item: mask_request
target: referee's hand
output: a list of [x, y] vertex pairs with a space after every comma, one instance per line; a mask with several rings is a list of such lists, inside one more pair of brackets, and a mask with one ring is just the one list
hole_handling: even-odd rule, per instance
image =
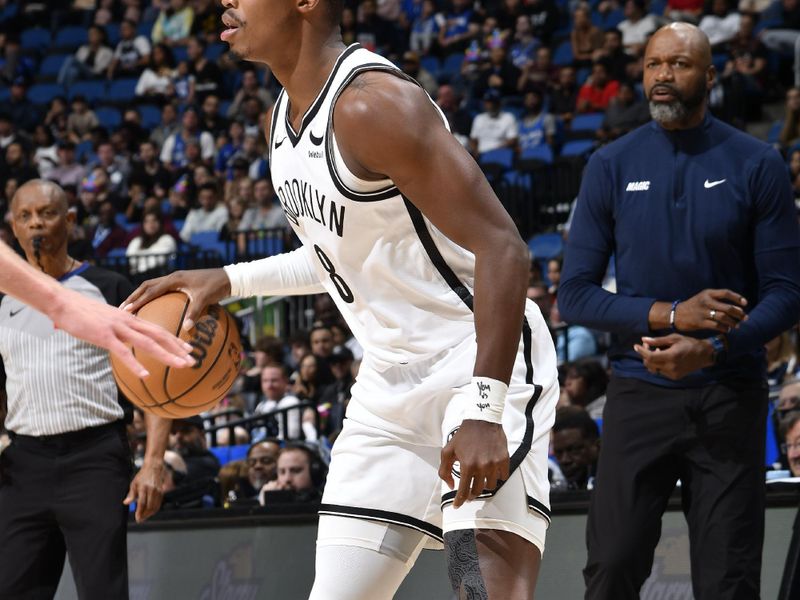
[[458, 490], [453, 503], [454, 508], [458, 508], [465, 502], [477, 498], [483, 491], [496, 489], [500, 482], [508, 479], [510, 464], [506, 437], [501, 425], [479, 420], [464, 420], [456, 433], [442, 450], [439, 476], [452, 490], [455, 486], [453, 471], [455, 461], [459, 462], [459, 477]]
[[142, 467], [131, 482], [128, 494], [123, 502], [127, 506], [136, 501], [135, 521], [140, 524], [160, 510], [163, 498], [163, 486], [166, 473], [163, 462], [144, 462]]

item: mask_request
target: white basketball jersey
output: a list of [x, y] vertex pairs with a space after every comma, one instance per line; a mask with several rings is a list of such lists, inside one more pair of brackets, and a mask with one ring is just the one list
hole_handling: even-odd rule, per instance
[[300, 130], [295, 132], [289, 121], [290, 101], [284, 90], [278, 97], [273, 112], [270, 143], [270, 164], [274, 187], [290, 223], [308, 252], [323, 285], [336, 303], [373, 367], [380, 369], [423, 360], [455, 346], [475, 334], [472, 300], [474, 276], [474, 255], [445, 237], [389, 180], [369, 182], [357, 178], [345, 167], [332, 127], [333, 107], [343, 90], [360, 73], [371, 70], [385, 71], [406, 78], [392, 63], [354, 43], [341, 54], [320, 93], [302, 119]]

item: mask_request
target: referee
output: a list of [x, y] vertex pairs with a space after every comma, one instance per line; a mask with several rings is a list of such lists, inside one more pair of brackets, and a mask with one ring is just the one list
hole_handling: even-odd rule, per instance
[[[107, 351], [55, 329], [49, 317], [9, 296], [0, 296], [0, 390], [5, 390], [7, 409], [5, 425], [13, 441], [0, 457], [0, 598], [6, 600], [52, 598], [58, 586], [67, 551], [80, 599], [128, 599], [126, 528], [128, 503], [137, 500], [137, 520], [146, 519], [160, 508], [164, 450], [168, 439], [170, 420], [148, 418], [148, 447], [144, 465], [131, 483], [132, 462], [124, 425], [124, 413], [112, 374]], [[69, 288], [97, 300], [118, 306], [133, 288], [120, 276], [80, 262], [67, 255], [67, 244], [74, 219], [62, 190], [52, 183], [35, 180], [22, 186], [11, 201], [12, 228], [29, 262]]]
[[[769, 146], [714, 119], [707, 111], [707, 94], [716, 79], [708, 39], [697, 27], [675, 22], [659, 30], [649, 41], [644, 58], [644, 85], [653, 121], [595, 153], [587, 165], [569, 238], [558, 299], [563, 317], [569, 322], [616, 333], [609, 355], [613, 371], [604, 412], [602, 448], [587, 530], [586, 598], [612, 600], [636, 599], [650, 572], [661, 528], [661, 516], [678, 480], [689, 531], [693, 590], [695, 600], [759, 599], [764, 519], [764, 458], [767, 400], [763, 345], [800, 319], [800, 239], [787, 169], [780, 156]], [[616, 260], [617, 295], [603, 291], [600, 283], [611, 255]]]

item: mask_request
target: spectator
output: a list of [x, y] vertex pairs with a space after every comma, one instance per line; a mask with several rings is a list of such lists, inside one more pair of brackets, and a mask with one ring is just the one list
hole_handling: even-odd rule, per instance
[[[352, 368], [354, 361], [354, 354], [345, 346], [337, 346], [327, 360], [334, 377], [334, 381], [320, 389], [318, 404], [318, 412], [321, 418], [320, 434], [329, 437], [340, 431], [343, 425], [345, 410], [351, 396], [351, 389], [354, 382], [354, 377], [352, 373]], [[307, 412], [304, 417], [313, 419], [313, 412]]]
[[125, 19], [120, 26], [120, 39], [114, 51], [112, 60], [108, 67], [107, 74], [108, 80], [117, 77], [138, 77], [150, 61], [151, 47], [150, 41], [144, 35], [137, 35], [137, 27], [135, 22]]
[[[421, 55], [426, 55], [430, 53], [438, 41], [438, 35], [441, 27], [445, 20], [444, 16], [437, 11], [436, 3], [432, 0], [422, 0], [420, 13], [413, 18], [409, 42], [409, 49]], [[344, 30], [345, 21], [343, 17], [342, 24]]]
[[228, 219], [228, 212], [224, 204], [219, 204], [218, 191], [215, 183], [206, 183], [198, 189], [197, 198], [199, 207], [189, 211], [180, 234], [181, 239], [185, 242], [189, 243], [193, 234], [208, 231], [220, 231]]
[[132, 239], [128, 245], [126, 255], [129, 259], [131, 274], [140, 274], [154, 269], [158, 269], [167, 264], [167, 255], [173, 253], [178, 249], [174, 237], [164, 231], [161, 212], [157, 210], [150, 210], [145, 212], [142, 222], [141, 233]]
[[604, 42], [604, 36], [600, 29], [591, 22], [591, 8], [588, 4], [581, 2], [573, 12], [573, 27], [570, 33], [570, 39], [573, 57], [573, 64], [577, 67], [587, 67], [591, 65], [596, 51], [602, 47]]
[[539, 91], [544, 95], [548, 88], [558, 81], [559, 71], [552, 63], [552, 52], [548, 46], [540, 46], [536, 52], [536, 59], [525, 64], [522, 69], [517, 85], [517, 90], [522, 93], [534, 89]]
[[[162, 164], [159, 159], [156, 146], [152, 141], [146, 141], [140, 144], [138, 156], [135, 156], [133, 162], [131, 170], [131, 182], [139, 182], [143, 185], [146, 195], [155, 195], [161, 198], [166, 197], [166, 190], [170, 187], [171, 178], [169, 172]], [[129, 213], [128, 217], [130, 221], [134, 215]]]
[[377, 51], [384, 55], [390, 55], [398, 50], [398, 30], [392, 22], [378, 13], [376, 0], [362, 0], [359, 4], [357, 34], [357, 41], [366, 48], [372, 51]]
[[244, 235], [237, 234], [247, 207], [247, 201], [243, 198], [239, 196], [235, 196], [226, 203], [228, 210], [228, 219], [222, 227], [220, 231], [220, 240], [236, 242], [237, 251], [244, 254], [246, 250], [246, 239]]
[[489, 151], [505, 147], [514, 147], [517, 141], [518, 129], [515, 117], [509, 112], [501, 111], [500, 94], [497, 90], [491, 89], [484, 95], [484, 111], [475, 117], [470, 134], [470, 149], [475, 157]]
[[783, 126], [779, 135], [779, 142], [782, 148], [789, 148], [800, 143], [800, 88], [792, 87], [786, 93], [785, 113]]
[[472, 120], [468, 111], [461, 106], [461, 97], [454, 87], [448, 84], [444, 84], [439, 87], [436, 97], [436, 103], [442, 111], [448, 122], [451, 133], [457, 138], [462, 145], [467, 146], [469, 142], [469, 138]]
[[481, 63], [478, 68], [478, 76], [473, 86], [473, 92], [476, 96], [483, 97], [488, 90], [496, 90], [503, 96], [515, 95], [521, 72], [512, 63], [507, 60], [506, 52], [501, 44], [490, 48], [488, 55], [489, 60]]
[[[531, 22], [528, 16], [524, 14], [520, 14], [516, 19], [514, 27], [514, 33], [513, 42], [509, 50], [509, 59], [514, 66], [521, 71], [525, 65], [533, 61], [540, 46], [540, 43], [533, 34]], [[514, 2], [518, 4], [517, 0], [510, 0]]]
[[552, 149], [554, 142], [554, 137], [556, 133], [556, 122], [554, 116], [543, 110], [542, 94], [536, 90], [531, 90], [526, 93], [523, 101], [524, 113], [520, 122], [518, 136], [520, 153], [543, 144], [548, 144]]
[[433, 98], [436, 94], [438, 89], [438, 85], [434, 77], [425, 68], [420, 66], [420, 61], [419, 56], [416, 52], [408, 50], [404, 53], [401, 68], [404, 73], [417, 81], [426, 91]]
[[561, 407], [556, 412], [556, 416], [552, 431], [552, 445], [553, 453], [566, 480], [568, 489], [577, 490], [592, 489], [594, 485], [594, 478], [597, 468], [597, 462], [600, 450], [600, 439], [598, 426], [585, 410], [574, 407]]
[[187, 465], [180, 454], [172, 450], [166, 450], [164, 456], [164, 464], [166, 471], [161, 491], [165, 494], [172, 492], [179, 488], [185, 480], [187, 473]]
[[240, 488], [239, 498], [253, 498], [257, 496], [264, 485], [277, 479], [278, 470], [277, 469], [278, 459], [281, 449], [280, 440], [269, 438], [253, 444], [248, 448], [246, 461], [247, 469], [247, 483]]
[[258, 140], [264, 139], [263, 130], [264, 121], [263, 116], [264, 106], [259, 98], [251, 95], [244, 100], [239, 118], [243, 124], [246, 137], [252, 137]]
[[191, 31], [191, 35], [209, 44], [214, 43], [218, 41], [221, 28], [221, 17], [223, 10], [219, 3], [212, 0], [193, 0], [194, 16]]
[[15, 141], [18, 141], [18, 136], [11, 118], [7, 113], [0, 113], [0, 150], [5, 151], [9, 144]]
[[255, 206], [247, 209], [239, 226], [239, 231], [245, 231], [280, 228], [287, 228], [289, 224], [272, 185], [271, 180], [264, 178], [256, 181], [253, 186]]
[[57, 183], [62, 187], [70, 185], [76, 186], [80, 184], [86, 173], [85, 168], [76, 161], [75, 144], [70, 140], [60, 141], [57, 147], [58, 165], [50, 171], [47, 178]]
[[755, 22], [752, 15], [744, 14], [739, 20], [739, 28], [726, 47], [730, 57], [719, 79], [724, 90], [723, 99], [724, 117], [730, 122], [742, 130], [745, 126], [746, 121], [749, 117], [760, 113], [767, 73], [767, 50], [753, 33]]
[[106, 74], [114, 56], [113, 50], [106, 45], [107, 39], [105, 31], [102, 27], [93, 25], [88, 28], [88, 43], [80, 47], [75, 54], [69, 57], [63, 64], [58, 75], [58, 84], [69, 88], [76, 80], [101, 78]]
[[580, 325], [568, 325], [562, 320], [557, 300], [554, 300], [551, 306], [550, 315], [550, 325], [555, 331], [556, 350], [559, 366], [569, 361], [576, 361], [580, 359], [597, 355], [597, 342], [590, 330]]
[[18, 131], [32, 131], [35, 126], [39, 123], [40, 119], [39, 111], [27, 97], [28, 86], [24, 78], [18, 77], [11, 83], [9, 98], [5, 101], [0, 103], [0, 113], [7, 114]]
[[176, 243], [180, 243], [180, 238], [179, 233], [170, 217], [162, 213], [162, 201], [153, 196], [148, 196], [144, 201], [140, 209], [138, 209], [137, 218], [128, 220], [132, 223], [139, 222], [140, 224], [133, 227], [129, 232], [128, 240], [132, 240], [143, 233], [143, 227], [141, 223], [144, 219], [144, 215], [150, 212], [158, 213], [163, 231], [172, 236]]
[[124, 229], [117, 224], [115, 206], [109, 201], [105, 201], [99, 206], [98, 213], [99, 220], [93, 231], [88, 235], [90, 236], [95, 258], [103, 258], [107, 256], [110, 250], [117, 248], [124, 248], [128, 233]]
[[188, 41], [192, 28], [194, 16], [193, 10], [188, 4], [187, 0], [169, 0], [169, 5], [160, 12], [152, 31], [151, 36], [154, 44], [166, 44], [170, 46], [183, 45]]
[[[129, 161], [124, 156], [117, 154], [111, 142], [102, 142], [97, 147], [96, 151], [97, 159], [89, 167], [90, 169], [101, 168], [105, 171], [109, 181], [109, 192], [122, 202], [127, 196], [127, 184], [131, 169]], [[124, 211], [125, 206], [116, 207]]]
[[180, 127], [177, 110], [173, 104], [165, 104], [161, 113], [161, 119], [159, 123], [151, 132], [150, 137], [150, 141], [154, 144], [156, 148], [161, 148], [169, 137], [178, 131]]
[[529, 16], [531, 21], [534, 36], [542, 42], [545, 46], [549, 46], [552, 40], [552, 36], [558, 26], [560, 17], [560, 13], [556, 3], [552, 0], [529, 0], [526, 4], [526, 12]]
[[477, 37], [480, 29], [478, 18], [468, 0], [450, 0], [449, 9], [445, 16], [444, 22], [440, 27], [438, 37], [438, 45], [444, 55], [448, 55], [464, 51], [469, 45], [471, 41]]
[[592, 419], [602, 419], [605, 402], [605, 395], [608, 382], [608, 375], [599, 361], [591, 358], [565, 364], [565, 371], [564, 390], [569, 401], [570, 405], [583, 407]]
[[294, 379], [292, 388], [295, 395], [302, 401], [307, 401], [316, 405], [318, 403], [321, 391], [321, 387], [319, 377], [320, 366], [323, 362], [327, 368], [327, 359], [324, 360], [314, 354], [308, 354], [302, 358], [296, 375]]
[[58, 165], [58, 156], [57, 149], [52, 132], [45, 124], [38, 124], [34, 130], [33, 141], [36, 147], [33, 158], [33, 163], [41, 178], [48, 179], [51, 172]]
[[16, 180], [18, 187], [30, 180], [38, 178], [38, 174], [36, 170], [30, 163], [28, 156], [22, 143], [15, 141], [8, 145], [5, 151], [4, 162], [0, 162], [0, 184], [5, 185], [5, 182], [11, 179]]
[[786, 457], [791, 473], [793, 477], [800, 477], [800, 412], [792, 411], [781, 423], [781, 436], [784, 441], [781, 445], [782, 451]]
[[740, 14], [731, 8], [730, 0], [712, 0], [710, 13], [704, 16], [699, 23], [699, 27], [707, 36], [713, 48], [716, 48], [730, 41], [736, 36], [740, 26]]
[[181, 119], [182, 128], [168, 137], [165, 141], [160, 154], [161, 163], [169, 170], [174, 171], [189, 164], [187, 156], [187, 145], [192, 140], [198, 140], [200, 147], [202, 161], [209, 161], [214, 158], [215, 144], [213, 136], [208, 132], [200, 130], [199, 114], [196, 108], [190, 106], [185, 109]]
[[602, 61], [607, 65], [610, 77], [618, 81], [624, 81], [630, 79], [629, 66], [634, 60], [624, 49], [622, 43], [622, 34], [618, 29], [614, 28], [606, 31], [603, 38], [603, 46], [593, 52], [593, 61]]
[[201, 129], [210, 133], [216, 140], [228, 130], [228, 122], [220, 113], [220, 102], [219, 97], [215, 94], [211, 93], [206, 95], [201, 105], [200, 126]]
[[619, 82], [610, 79], [608, 75], [608, 69], [604, 62], [597, 62], [593, 64], [591, 78], [580, 89], [578, 96], [576, 107], [577, 112], [581, 113], [592, 112], [604, 112], [607, 108], [612, 99], [616, 96], [619, 88]]
[[190, 64], [190, 71], [195, 80], [195, 85], [196, 101], [202, 104], [206, 97], [212, 94], [218, 95], [221, 88], [222, 74], [218, 66], [215, 62], [208, 60], [205, 55], [207, 45], [204, 39], [195, 37], [191, 37], [187, 44], [187, 53]]
[[273, 336], [262, 336], [256, 342], [253, 349], [252, 356], [253, 364], [244, 373], [240, 375], [242, 393], [261, 393], [261, 374], [264, 367], [269, 366], [275, 366], [282, 367], [284, 362], [283, 349], [283, 341]]
[[800, 87], [800, 2], [796, 0], [782, 0], [780, 4], [781, 23], [778, 27], [768, 29], [762, 32], [761, 39], [765, 46], [771, 50], [783, 54], [794, 56], [794, 87]]
[[611, 141], [646, 123], [650, 120], [649, 108], [646, 102], [637, 98], [635, 88], [629, 82], [622, 82], [619, 86], [617, 93], [610, 103], [606, 111], [599, 137], [603, 141]]
[[547, 278], [549, 282], [548, 292], [554, 297], [557, 297], [557, 292], [561, 277], [561, 272], [563, 264], [563, 257], [558, 256], [547, 261]]
[[84, 140], [88, 139], [92, 130], [100, 125], [99, 120], [93, 110], [91, 110], [85, 97], [81, 95], [76, 95], [72, 98], [71, 107], [71, 111], [67, 119], [67, 127], [70, 133], [74, 135], [77, 140]]
[[[263, 397], [254, 410], [254, 414], [261, 415], [297, 406], [302, 401], [296, 396], [289, 393], [289, 382], [285, 367], [281, 365], [267, 365], [261, 371], [261, 389]], [[254, 440], [264, 436], [266, 431], [276, 434], [280, 439], [298, 440], [304, 438], [304, 431], [309, 428], [302, 425], [302, 407], [295, 410], [288, 410], [277, 416], [277, 426], [268, 426], [265, 431], [253, 432]]]
[[688, 22], [694, 24], [698, 23], [703, 12], [704, 4], [704, 0], [668, 0], [665, 10], [665, 16], [672, 20]]
[[207, 444], [204, 432], [204, 422], [200, 416], [194, 416], [176, 419], [172, 422], [172, 431], [170, 437], [170, 448], [180, 454], [187, 466], [187, 473], [183, 484], [215, 479], [220, 468], [219, 461], [215, 455], [207, 449]]
[[189, 63], [185, 61], [180, 61], [173, 72], [170, 81], [170, 86], [167, 93], [179, 106], [183, 107], [194, 103], [195, 99], [195, 78], [190, 71]]
[[174, 74], [174, 59], [171, 49], [165, 44], [156, 44], [152, 50], [147, 68], [141, 73], [135, 88], [135, 95], [139, 98], [165, 102], [169, 100], [172, 93], [172, 85]]
[[262, 106], [268, 108], [274, 104], [274, 99], [270, 93], [265, 88], [260, 85], [256, 70], [252, 66], [243, 70], [241, 86], [237, 91], [226, 114], [227, 118], [233, 120], [239, 117], [245, 100], [251, 97], [258, 98]]
[[[793, 185], [793, 189], [796, 206], [800, 207], [800, 148], [791, 151], [789, 163], [790, 174]], [[799, 212], [800, 208], [798, 208]]]
[[[277, 479], [266, 484], [261, 490], [260, 499], [262, 504], [269, 504], [275, 498], [269, 493], [279, 491], [292, 492], [294, 502], [309, 502], [320, 501], [327, 469], [317, 453], [304, 445], [294, 444], [283, 448], [278, 456], [277, 467]], [[282, 495], [277, 497], [283, 500], [286, 497]]]
[[622, 33], [622, 39], [623, 45], [628, 53], [634, 56], [640, 56], [644, 49], [648, 36], [654, 32], [658, 26], [658, 22], [655, 15], [645, 13], [645, 0], [626, 0], [624, 7], [625, 20], [624, 20], [616, 26]]

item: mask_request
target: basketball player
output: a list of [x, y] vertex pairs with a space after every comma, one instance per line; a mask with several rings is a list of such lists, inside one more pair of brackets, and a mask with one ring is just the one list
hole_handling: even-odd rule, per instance
[[135, 358], [128, 345], [151, 354], [163, 363], [179, 368], [194, 364], [190, 356], [191, 346], [170, 334], [160, 326], [138, 319], [129, 313], [87, 298], [61, 286], [54, 280], [24, 262], [11, 248], [0, 242], [0, 293], [6, 293], [26, 303], [49, 316], [57, 327], [72, 335], [109, 350], [119, 357], [125, 365], [141, 377], [145, 377], [149, 374]]
[[[53, 598], [58, 586], [67, 550], [80, 600], [128, 598], [126, 529], [128, 511], [125, 505], [137, 500], [136, 519], [141, 522], [160, 508], [164, 473], [163, 458], [172, 421], [146, 415], [147, 447], [142, 468], [131, 482], [131, 457], [121, 407], [107, 351], [56, 329], [49, 318], [34, 307], [9, 296], [0, 296], [0, 401], [7, 399], [6, 426], [12, 441], [0, 456], [0, 598]], [[117, 274], [75, 261], [67, 253], [67, 244], [74, 219], [62, 190], [54, 183], [35, 180], [22, 185], [11, 201], [12, 227], [29, 263], [59, 282], [59, 286], [96, 301], [117, 305], [131, 290], [130, 284]]]
[[145, 284], [129, 300], [131, 310], [170, 290], [183, 290], [192, 300], [185, 325], [191, 327], [202, 306], [229, 295], [329, 293], [365, 352], [341, 435], [336, 440], [321, 509], [312, 600], [378, 600], [392, 597], [423, 547], [446, 547], [450, 579], [458, 597], [504, 599], [532, 598], [548, 523], [547, 445], [558, 395], [555, 354], [541, 312], [525, 299], [529, 260], [527, 248], [474, 161], [448, 131], [445, 118], [421, 87], [386, 60], [356, 45], [344, 47], [339, 32], [340, 0], [225, 0], [223, 39], [243, 58], [266, 63], [284, 87], [270, 118], [269, 146], [272, 179], [285, 213], [304, 246], [290, 253], [220, 270], [181, 272]]

